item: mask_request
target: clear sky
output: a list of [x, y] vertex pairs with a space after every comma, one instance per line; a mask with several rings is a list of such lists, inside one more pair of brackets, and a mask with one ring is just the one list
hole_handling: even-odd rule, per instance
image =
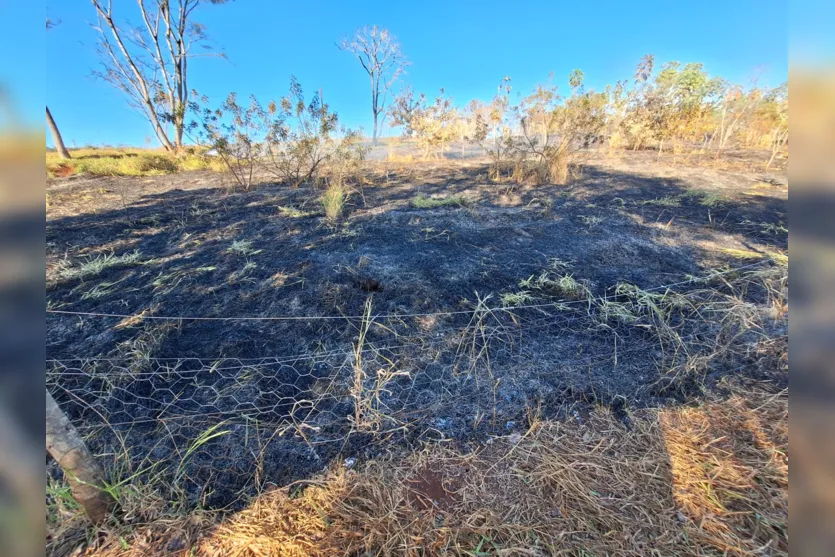
[[[474, 98], [490, 100], [501, 77], [511, 75], [515, 92], [527, 93], [554, 71], [556, 83], [565, 90], [568, 73], [576, 67], [584, 70], [587, 87], [598, 88], [632, 76], [635, 65], [644, 54], [653, 53], [658, 64], [672, 60], [703, 63], [710, 74], [745, 84], [760, 70], [760, 85], [775, 86], [788, 79], [788, 10], [786, 1], [760, 0], [610, 2], [514, 1], [327, 1], [239, 0], [225, 5], [201, 7], [194, 18], [204, 24], [212, 40], [224, 49], [230, 60], [207, 58], [197, 60], [191, 65], [190, 85], [218, 101], [230, 91], [266, 99], [286, 94], [290, 74], [296, 75], [308, 94], [321, 88], [327, 103], [339, 113], [342, 123], [370, 132], [370, 96], [367, 79], [357, 61], [334, 45], [340, 37], [365, 24], [379, 24], [396, 35], [411, 63], [403, 82], [431, 94], [442, 87], [462, 106]], [[143, 145], [154, 136], [148, 124], [127, 106], [121, 93], [90, 75], [98, 63], [95, 53], [94, 8], [84, 0], [47, 0], [46, 16], [61, 23], [46, 33], [46, 51], [27, 52], [19, 66], [46, 56], [46, 79], [42, 95], [17, 95], [23, 116], [43, 119], [41, 97], [48, 103], [68, 146], [113, 144]], [[114, 0], [115, 8], [137, 21], [134, 1]], [[0, 45], [14, 48], [14, 33]], [[0, 0], [6, 11], [20, 3]], [[3, 71], [14, 78], [15, 68], [10, 66]]]

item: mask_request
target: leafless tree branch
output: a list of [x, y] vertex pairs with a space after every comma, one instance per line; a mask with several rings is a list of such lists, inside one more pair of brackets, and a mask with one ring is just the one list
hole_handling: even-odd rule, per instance
[[369, 77], [372, 103], [373, 127], [372, 141], [376, 145], [379, 132], [385, 119], [388, 96], [388, 91], [403, 73], [409, 64], [402, 52], [400, 46], [396, 39], [388, 30], [375, 25], [370, 27], [366, 26], [356, 30], [352, 37], [343, 39], [337, 46], [341, 49], [354, 54]]
[[[207, 38], [203, 26], [191, 20], [193, 11], [202, 3], [220, 4], [226, 0], [136, 0], [143, 23], [139, 27], [117, 22], [113, 12], [112, 0], [92, 0], [97, 16], [97, 24], [93, 26], [99, 36], [99, 56], [102, 69], [93, 73], [127, 95], [129, 104], [139, 110], [152, 126], [157, 137], [165, 148], [173, 151], [181, 148], [185, 126], [185, 118], [189, 100], [188, 75], [188, 58], [193, 56], [190, 51], [193, 44], [205, 43]], [[223, 55], [212, 51], [212, 55]]]

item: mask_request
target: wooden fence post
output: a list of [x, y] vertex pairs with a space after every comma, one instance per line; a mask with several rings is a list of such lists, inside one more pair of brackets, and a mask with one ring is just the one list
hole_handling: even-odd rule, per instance
[[103, 471], [72, 424], [47, 390], [46, 395], [46, 447], [48, 452], [58, 463], [64, 472], [70, 486], [73, 497], [81, 506], [94, 524], [100, 524], [105, 521], [116, 507], [116, 502], [109, 493], [100, 488], [104, 485]]

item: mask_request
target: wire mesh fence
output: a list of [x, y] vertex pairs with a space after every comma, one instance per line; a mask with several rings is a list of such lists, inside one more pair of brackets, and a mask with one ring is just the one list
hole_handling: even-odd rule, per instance
[[[540, 417], [567, 415], [572, 403], [604, 403], [616, 408], [667, 395], [664, 370], [693, 371], [703, 374], [739, 360], [760, 339], [775, 336], [773, 327], [766, 331], [762, 293], [751, 287], [752, 281], [781, 280], [783, 270], [764, 278], [761, 267], [747, 266], [701, 282], [691, 278], [674, 285], [690, 285], [686, 294], [673, 294], [668, 285], [596, 298], [589, 296], [525, 304], [495, 306], [481, 298], [471, 310], [428, 314], [375, 315], [370, 296], [363, 314], [332, 319], [331, 327], [349, 331], [338, 348], [276, 354], [268, 357], [155, 357], [130, 353], [87, 358], [56, 358], [47, 360], [47, 387], [106, 465], [116, 486], [140, 480], [151, 481], [189, 502], [216, 508], [234, 504], [268, 483], [285, 484], [321, 470], [339, 458], [371, 454], [393, 442], [413, 443], [425, 439], [452, 438], [461, 442], [524, 428]], [[427, 316], [447, 320], [441, 334], [427, 332], [414, 324]], [[201, 327], [202, 320], [181, 320], [181, 327]], [[73, 318], [56, 312], [52, 319]]]

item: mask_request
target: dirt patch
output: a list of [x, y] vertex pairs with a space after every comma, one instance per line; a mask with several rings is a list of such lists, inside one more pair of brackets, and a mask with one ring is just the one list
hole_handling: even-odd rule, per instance
[[53, 177], [58, 178], [65, 178], [74, 175], [76, 172], [75, 168], [68, 164], [61, 164], [52, 169], [52, 173]]
[[418, 508], [426, 510], [434, 508], [447, 509], [455, 500], [454, 494], [456, 487], [444, 474], [443, 470], [433, 468], [432, 463], [427, 463], [424, 467], [417, 469], [414, 474], [407, 482], [408, 492], [407, 497], [410, 502]]

